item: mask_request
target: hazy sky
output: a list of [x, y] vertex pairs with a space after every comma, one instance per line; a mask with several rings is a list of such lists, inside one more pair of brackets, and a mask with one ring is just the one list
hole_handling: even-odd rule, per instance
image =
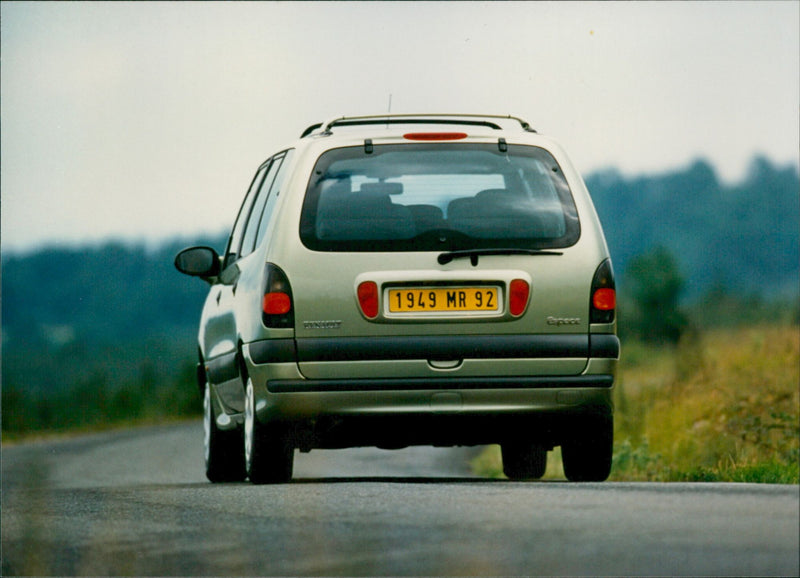
[[392, 104], [392, 112], [472, 112], [520, 115], [564, 145], [583, 174], [614, 165], [626, 174], [655, 173], [682, 167], [700, 156], [710, 161], [726, 181], [740, 180], [754, 154], [761, 153], [779, 163], [797, 163], [800, 144], [800, 2], [462, 3], [96, 3], [0, 3], [0, 73], [2, 241], [3, 250], [30, 248], [44, 242], [86, 242], [104, 238], [153, 239], [228, 229], [257, 164], [312, 124], [337, 115], [383, 113]]

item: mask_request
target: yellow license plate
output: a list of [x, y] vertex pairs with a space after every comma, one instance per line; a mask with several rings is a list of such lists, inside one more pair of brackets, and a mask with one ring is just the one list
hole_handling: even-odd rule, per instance
[[460, 312], [492, 312], [500, 310], [499, 291], [497, 287], [449, 287], [447, 288], [411, 288], [389, 289], [388, 294], [388, 306], [391, 313]]

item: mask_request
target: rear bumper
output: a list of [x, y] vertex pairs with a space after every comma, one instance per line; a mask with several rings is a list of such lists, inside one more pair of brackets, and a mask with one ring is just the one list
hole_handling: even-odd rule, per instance
[[282, 423], [291, 431], [295, 446], [305, 451], [315, 448], [334, 448], [364, 446], [392, 448], [414, 445], [439, 445], [444, 446], [493, 444], [515, 439], [539, 440], [543, 445], [554, 446], [597, 416], [613, 416], [610, 379], [597, 381], [598, 387], [587, 387], [589, 380], [578, 387], [576, 382], [551, 383], [548, 387], [526, 388], [524, 382], [512, 388], [478, 388], [476, 383], [452, 383], [448, 388], [428, 389], [412, 389], [404, 382], [404, 389], [390, 389], [388, 383], [352, 382], [346, 391], [333, 390], [345, 384], [333, 383], [313, 383], [315, 391], [275, 393], [271, 391], [290, 385], [282, 381], [270, 382], [257, 403], [257, 414], [260, 421]]
[[[496, 443], [523, 436], [554, 445], [588, 417], [613, 415], [612, 395], [619, 341], [612, 335], [595, 341], [595, 358], [590, 358], [581, 375], [461, 375], [432, 372], [429, 376], [402, 376], [402, 360], [396, 361], [398, 372], [391, 378], [339, 374], [330, 379], [309, 379], [300, 374], [291, 342], [252, 344], [245, 349], [245, 357], [255, 390], [257, 419], [262, 422], [284, 423], [293, 433], [296, 446], [302, 449], [363, 446], [400, 447], [407, 445], [474, 445]], [[514, 363], [510, 357], [483, 361], [499, 373]], [[331, 365], [340, 365], [330, 361], [331, 348], [323, 355]], [[405, 356], [396, 348], [393, 355]], [[590, 348], [588, 335], [584, 340]]]
[[612, 411], [613, 375], [586, 375], [569, 377], [487, 378], [433, 378], [399, 379], [319, 380], [270, 380], [254, 384], [259, 401], [256, 405], [257, 416], [262, 421], [281, 421], [314, 420], [324, 416], [354, 416], [358, 415], [391, 416], [434, 414], [529, 416], [541, 413], [567, 413], [586, 410], [607, 413]]

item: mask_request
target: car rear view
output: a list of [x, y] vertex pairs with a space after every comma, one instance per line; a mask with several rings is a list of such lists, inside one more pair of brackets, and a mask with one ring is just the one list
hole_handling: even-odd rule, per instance
[[611, 395], [618, 354], [613, 273], [602, 231], [584, 184], [561, 149], [517, 119], [494, 117], [396, 115], [339, 119], [311, 129], [298, 146], [295, 172], [287, 178], [286, 192], [271, 239], [265, 242], [264, 261], [280, 273], [279, 291], [264, 290], [263, 307], [272, 293], [285, 314], [280, 329], [265, 312], [262, 331], [243, 343], [246, 379], [244, 432], [248, 471], [252, 481], [279, 481], [291, 478], [291, 451], [371, 445], [389, 449], [415, 445], [501, 445], [505, 475], [513, 479], [537, 479], [544, 474], [548, 449], [561, 445], [565, 473], [570, 480], [605, 480], [610, 473], [613, 424]]

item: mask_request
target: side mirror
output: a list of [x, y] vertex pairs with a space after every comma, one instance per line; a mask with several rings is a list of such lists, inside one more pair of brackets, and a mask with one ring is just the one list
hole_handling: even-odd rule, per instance
[[187, 275], [199, 277], [206, 279], [218, 276], [221, 270], [220, 257], [214, 249], [209, 247], [202, 246], [200, 247], [193, 247], [185, 249], [176, 255], [174, 263], [177, 270]]

